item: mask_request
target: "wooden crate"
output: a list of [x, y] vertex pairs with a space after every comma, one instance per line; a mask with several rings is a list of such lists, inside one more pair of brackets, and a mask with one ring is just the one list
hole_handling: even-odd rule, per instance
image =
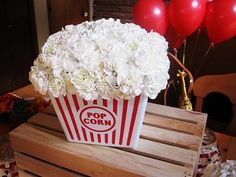
[[29, 122], [23, 124], [10, 133], [10, 138], [15, 154], [18, 167], [21, 171], [21, 174], [33, 174], [41, 176], [59, 177], [68, 176], [128, 176], [157, 176], [184, 177], [193, 176], [196, 166], [202, 141], [202, 137], [206, 122], [206, 115], [202, 113], [183, 110], [149, 103], [147, 109], [138, 146], [136, 149], [114, 148], [108, 147], [67, 142], [55, 113], [51, 107], [47, 109], [44, 113], [39, 113], [32, 117]]

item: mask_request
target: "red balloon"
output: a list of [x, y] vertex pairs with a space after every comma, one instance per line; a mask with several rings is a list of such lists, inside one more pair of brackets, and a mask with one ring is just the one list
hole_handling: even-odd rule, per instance
[[224, 0], [226, 1], [220, 0], [215, 0], [207, 4], [207, 8], [205, 20], [205, 25], [211, 42], [215, 43], [219, 43], [229, 39], [236, 35], [236, 0]]
[[133, 21], [134, 23], [139, 25], [144, 28], [148, 31], [150, 31], [152, 30], [161, 34], [162, 35], [164, 35], [166, 33], [168, 22], [167, 13], [165, 5], [163, 1], [161, 0], [138, 0], [133, 9]]
[[181, 47], [185, 39], [185, 37], [175, 31], [171, 24], [169, 24], [167, 32], [165, 36], [166, 40], [168, 41], [169, 45], [171, 48], [175, 48], [177, 49]]
[[188, 36], [192, 34], [201, 24], [204, 18], [206, 7], [206, 0], [172, 0], [170, 1], [169, 10], [169, 18], [171, 23], [176, 31], [184, 36]]
[[206, 11], [204, 22], [204, 26], [208, 29], [209, 28], [211, 23], [212, 23], [213, 13], [213, 9], [214, 5], [213, 7], [213, 2], [207, 2]]

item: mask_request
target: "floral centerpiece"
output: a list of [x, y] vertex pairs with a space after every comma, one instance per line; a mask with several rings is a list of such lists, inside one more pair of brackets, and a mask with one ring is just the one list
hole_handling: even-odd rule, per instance
[[[35, 61], [31, 69], [29, 78], [36, 90], [43, 94], [48, 93], [51, 97], [57, 114], [69, 141], [74, 141], [113, 145], [114, 140], [114, 145], [127, 146], [137, 144], [136, 139], [134, 143], [130, 134], [130, 129], [137, 132], [139, 136], [141, 126], [147, 100], [147, 97], [154, 99], [162, 89], [165, 89], [169, 76], [168, 72], [169, 68], [169, 61], [167, 55], [167, 50], [168, 44], [164, 37], [155, 32], [148, 32], [137, 25], [130, 23], [122, 24], [119, 20], [109, 19], [102, 19], [97, 21], [85, 22], [75, 26], [71, 25], [66, 26], [65, 29], [50, 36], [45, 44], [42, 48], [42, 52]], [[104, 117], [108, 118], [110, 121], [106, 128], [101, 128], [101, 124], [105, 124]], [[132, 118], [141, 116], [140, 121]], [[144, 102], [143, 106], [138, 105], [140, 102]], [[121, 134], [125, 140], [121, 140]], [[111, 135], [113, 140], [108, 139]], [[130, 116], [130, 122], [127, 121]], [[126, 126], [127, 122], [130, 125]], [[85, 131], [88, 127], [88, 132]], [[92, 107], [95, 109], [93, 112]], [[138, 128], [136, 129], [136, 123]], [[115, 134], [117, 138], [114, 138]]]

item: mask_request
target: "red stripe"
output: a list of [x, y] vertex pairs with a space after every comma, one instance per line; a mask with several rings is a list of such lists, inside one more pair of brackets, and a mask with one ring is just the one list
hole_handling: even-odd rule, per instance
[[93, 104], [97, 104], [97, 100], [93, 100]]
[[92, 132], [90, 132], [91, 141], [94, 142], [94, 136]]
[[88, 105], [88, 101], [83, 99], [83, 103], [84, 105]]
[[122, 119], [121, 124], [121, 128], [120, 135], [119, 144], [121, 145], [123, 142], [123, 137], [124, 133], [125, 123], [127, 111], [128, 104], [128, 100], [124, 100], [123, 103]]
[[127, 145], [130, 145], [132, 135], [135, 122], [138, 109], [140, 98], [140, 96], [136, 96], [135, 99], [133, 107], [133, 109], [130, 125], [129, 132], [127, 141]]
[[97, 134], [98, 142], [101, 143], [101, 135], [99, 134]]
[[66, 117], [64, 111], [60, 102], [59, 98], [55, 98], [57, 104], [61, 113], [66, 126], [68, 131], [71, 138], [71, 139], [75, 139], [74, 138], [69, 125]]
[[116, 132], [116, 131], [115, 129], [112, 133], [112, 144], [115, 144]]
[[105, 143], [108, 143], [108, 134], [105, 134]]
[[85, 129], [82, 127], [83, 137], [84, 135], [84, 140], [87, 141], [87, 137]]
[[76, 110], [78, 111], [80, 109], [79, 104], [77, 98], [75, 94], [72, 95], [72, 96], [75, 106]]
[[103, 101], [103, 106], [107, 107], [107, 100], [105, 99], [101, 100]]
[[115, 99], [113, 99], [113, 111], [116, 115], [117, 113], [117, 102], [119, 102]]
[[64, 96], [64, 99], [68, 110], [73, 124], [73, 126], [75, 130], [78, 140], [81, 140], [78, 129], [76, 123], [72, 110], [68, 99], [67, 96]]

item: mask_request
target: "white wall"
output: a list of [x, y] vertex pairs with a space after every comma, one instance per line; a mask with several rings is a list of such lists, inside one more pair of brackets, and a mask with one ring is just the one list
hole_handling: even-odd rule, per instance
[[48, 21], [47, 4], [47, 0], [34, 0], [34, 4], [35, 18], [37, 32], [38, 44], [39, 52], [41, 52], [41, 48], [46, 41], [49, 35], [49, 26]]

